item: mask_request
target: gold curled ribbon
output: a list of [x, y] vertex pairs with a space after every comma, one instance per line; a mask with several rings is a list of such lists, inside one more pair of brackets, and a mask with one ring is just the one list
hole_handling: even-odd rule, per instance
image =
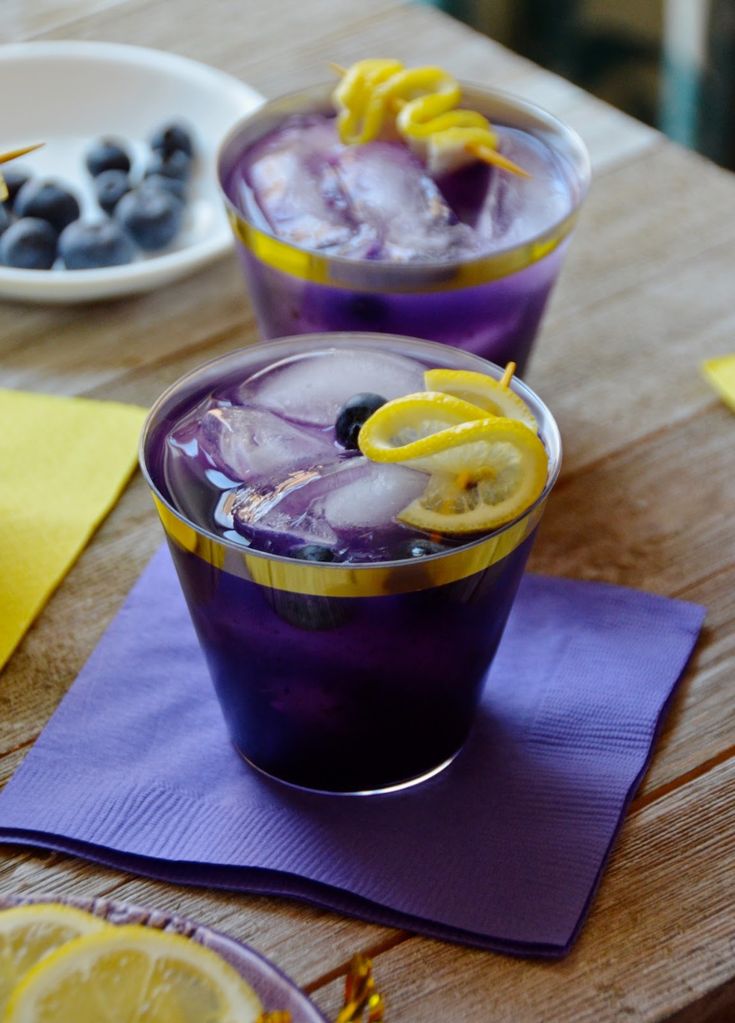
[[381, 1023], [384, 1019], [384, 1003], [382, 995], [376, 990], [371, 960], [361, 954], [356, 954], [351, 961], [345, 980], [344, 1006], [336, 1018], [335, 1023], [359, 1023], [363, 1020], [367, 1023]]
[[[351, 959], [345, 979], [344, 1004], [336, 1018], [335, 1023], [384, 1023], [384, 1000], [376, 988], [371, 960], [361, 954], [357, 954]], [[263, 1011], [253, 1023], [292, 1023], [292, 1014], [286, 1010]]]

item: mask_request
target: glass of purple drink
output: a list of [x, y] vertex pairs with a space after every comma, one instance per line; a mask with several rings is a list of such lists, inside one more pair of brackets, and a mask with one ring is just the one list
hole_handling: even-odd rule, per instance
[[434, 180], [402, 142], [375, 141], [349, 147], [339, 144], [330, 87], [312, 88], [269, 102], [239, 124], [222, 144], [219, 162], [220, 182], [262, 335], [266, 338], [311, 332], [372, 331], [420, 337], [453, 345], [501, 364], [514, 359], [522, 373], [590, 179], [587, 153], [578, 135], [542, 110], [504, 93], [463, 85], [463, 105], [486, 115], [500, 139], [499, 150], [529, 172], [528, 180], [478, 161]]
[[451, 762], [465, 742], [548, 496], [559, 472], [561, 448], [557, 426], [545, 405], [520, 381], [512, 385], [534, 414], [548, 458], [547, 482], [537, 501], [514, 520], [486, 535], [452, 539], [428, 535], [398, 522], [395, 515], [424, 489], [426, 477], [410, 468], [367, 461], [358, 450], [345, 450], [334, 437], [339, 410], [356, 392], [374, 392], [387, 399], [423, 390], [423, 371], [436, 367], [471, 370], [500, 378], [502, 370], [472, 355], [443, 345], [396, 337], [345, 334], [297, 337], [238, 350], [186, 375], [163, 394], [149, 414], [141, 444], [141, 459], [234, 745], [260, 771], [293, 785], [326, 792], [367, 793], [403, 787], [430, 777]]

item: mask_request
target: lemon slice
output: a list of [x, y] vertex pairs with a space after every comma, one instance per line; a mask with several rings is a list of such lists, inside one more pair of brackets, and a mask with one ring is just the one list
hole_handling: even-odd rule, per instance
[[9, 993], [22, 977], [44, 957], [66, 942], [86, 934], [102, 930], [108, 927], [103, 920], [75, 908], [53, 903], [40, 903], [16, 907], [0, 912], [0, 1019], [4, 1010]]
[[28, 972], [13, 991], [9, 1000], [4, 1023], [253, 1023], [263, 1009], [257, 995], [232, 967], [212, 951], [187, 938], [141, 926], [113, 927], [73, 940], [46, 957]]
[[419, 392], [394, 399], [381, 406], [363, 425], [359, 433], [358, 444], [361, 452], [373, 461], [399, 462], [405, 460], [401, 452], [419, 444], [418, 451], [423, 451], [423, 441], [448, 428], [487, 417], [487, 411], [454, 396], [433, 392]]
[[424, 384], [429, 391], [449, 394], [474, 405], [494, 415], [519, 420], [535, 432], [538, 428], [536, 420], [527, 404], [511, 389], [492, 377], [478, 372], [437, 368], [424, 372]]
[[498, 417], [463, 424], [440, 432], [420, 442], [427, 450], [423, 457], [408, 459], [403, 464], [432, 472], [424, 493], [399, 513], [398, 519], [406, 524], [426, 531], [447, 534], [471, 533], [490, 530], [513, 520], [534, 503], [542, 493], [547, 480], [548, 464], [545, 448], [537, 436], [520, 422]]

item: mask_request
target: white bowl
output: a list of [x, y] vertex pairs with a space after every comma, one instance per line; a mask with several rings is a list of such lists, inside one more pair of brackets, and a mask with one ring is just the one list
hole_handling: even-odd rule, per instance
[[46, 142], [44, 148], [17, 161], [35, 177], [52, 177], [70, 186], [80, 198], [83, 216], [101, 218], [83, 158], [90, 143], [99, 136], [118, 136], [129, 143], [136, 166], [142, 167], [151, 154], [145, 142], [161, 124], [177, 119], [191, 127], [198, 153], [184, 225], [174, 243], [162, 253], [148, 255], [124, 266], [87, 270], [23, 270], [0, 266], [0, 297], [35, 302], [70, 303], [111, 298], [151, 290], [192, 272], [227, 252], [233, 243], [218, 186], [215, 161], [219, 142], [234, 124], [262, 102], [262, 97], [246, 84], [218, 70], [180, 56], [151, 49], [109, 43], [66, 41], [0, 45], [0, 95], [3, 99], [0, 127], [0, 152], [37, 142]]

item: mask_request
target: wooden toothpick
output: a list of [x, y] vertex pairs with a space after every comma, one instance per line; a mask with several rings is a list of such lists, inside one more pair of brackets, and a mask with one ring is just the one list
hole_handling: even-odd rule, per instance
[[482, 161], [508, 171], [522, 177], [529, 178], [532, 176], [527, 171], [512, 161], [501, 155], [497, 150], [485, 145], [473, 145], [471, 144], [466, 147], [467, 152]]
[[501, 387], [509, 388], [511, 380], [516, 370], [516, 363], [512, 361], [507, 363], [503, 376], [499, 382]]
[[2, 164], [23, 156], [41, 148], [46, 143], [40, 143], [29, 146], [20, 148], [1, 154], [0, 155], [0, 164]]

